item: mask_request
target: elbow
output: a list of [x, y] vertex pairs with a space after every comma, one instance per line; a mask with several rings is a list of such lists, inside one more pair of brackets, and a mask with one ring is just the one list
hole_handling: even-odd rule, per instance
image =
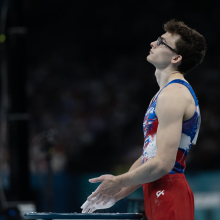
[[160, 169], [162, 174], [165, 175], [169, 174], [172, 170], [174, 166], [175, 162], [168, 162], [170, 163], [166, 162], [164, 162], [160, 164]]
[[168, 167], [167, 166], [164, 170], [164, 175], [166, 175], [170, 173], [172, 171], [173, 167], [172, 168]]

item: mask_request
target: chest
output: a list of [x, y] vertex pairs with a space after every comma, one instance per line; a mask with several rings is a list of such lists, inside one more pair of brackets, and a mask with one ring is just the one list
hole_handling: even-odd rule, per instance
[[156, 133], [157, 131], [158, 123], [158, 119], [155, 112], [156, 102], [158, 100], [156, 100], [152, 102], [148, 108], [145, 115], [143, 123], [143, 129], [144, 135], [152, 135]]

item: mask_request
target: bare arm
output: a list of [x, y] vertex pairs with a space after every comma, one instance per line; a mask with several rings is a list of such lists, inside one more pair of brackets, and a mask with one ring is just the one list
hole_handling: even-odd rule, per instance
[[174, 166], [177, 152], [181, 137], [183, 116], [184, 116], [186, 110], [189, 105], [189, 101], [184, 94], [186, 90], [182, 89], [184, 86], [171, 85], [165, 89], [158, 97], [156, 109], [156, 113], [158, 118], [159, 124], [157, 130], [156, 142], [157, 148], [157, 152], [155, 157], [150, 159], [145, 163], [140, 165], [124, 174], [117, 176], [105, 175], [95, 178], [89, 180], [91, 183], [102, 182], [92, 196], [91, 195], [88, 199], [92, 198], [99, 194], [103, 197], [109, 197], [116, 196], [124, 187], [141, 185], [140, 184], [152, 182], [158, 179], [167, 174], [171, 171]]
[[174, 93], [172, 89], [168, 87], [158, 98], [156, 110], [157, 115], [159, 122], [157, 133], [156, 141], [157, 149], [157, 153], [155, 157], [149, 160], [137, 168], [131, 171], [121, 175], [117, 177], [119, 182], [122, 187], [129, 186], [146, 183], [154, 181], [169, 173], [172, 169], [175, 163], [176, 156], [181, 136], [182, 126], [182, 122], [185, 110], [188, 105], [188, 100], [181, 97], [182, 90], [177, 90], [176, 89]]
[[[130, 194], [139, 188], [142, 184], [139, 184], [137, 185], [124, 187], [119, 193], [114, 196], [114, 197], [116, 201], [116, 202], [122, 199]], [[128, 172], [129, 172], [136, 169], [137, 168], [142, 165], [142, 156], [135, 161], [135, 162], [130, 168]], [[150, 105], [152, 101], [157, 94], [151, 99], [150, 103]]]
[[[114, 196], [114, 197], [116, 201], [116, 202], [122, 199], [127, 196], [133, 192], [141, 186], [141, 184], [137, 184], [139, 185], [129, 186], [122, 188], [120, 192]], [[140, 165], [141, 167], [142, 161], [141, 157], [139, 158], [138, 158], [130, 168], [128, 172], [129, 172], [139, 167]]]

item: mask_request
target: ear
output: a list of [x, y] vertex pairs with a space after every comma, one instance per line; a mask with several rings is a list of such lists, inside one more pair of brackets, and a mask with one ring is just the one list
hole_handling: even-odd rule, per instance
[[176, 64], [180, 64], [180, 63], [182, 60], [182, 56], [180, 55], [176, 55], [175, 58], [174, 56], [171, 62], [171, 63]]

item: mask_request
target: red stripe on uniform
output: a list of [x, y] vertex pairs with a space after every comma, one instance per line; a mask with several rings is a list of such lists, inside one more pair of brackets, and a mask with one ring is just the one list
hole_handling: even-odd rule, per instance
[[176, 162], [180, 163], [183, 167], [184, 169], [185, 167], [185, 160], [186, 156], [185, 155], [182, 151], [178, 149], [177, 155], [176, 158]]

